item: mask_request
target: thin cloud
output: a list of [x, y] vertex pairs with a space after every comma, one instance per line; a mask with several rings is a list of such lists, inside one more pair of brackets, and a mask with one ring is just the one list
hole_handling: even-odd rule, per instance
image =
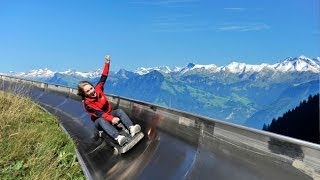
[[258, 24], [253, 24], [237, 25], [225, 25], [221, 27], [218, 28], [219, 31], [236, 31], [240, 32], [257, 31], [261, 31], [270, 29], [270, 26], [266, 24], [262, 23], [256, 23]]
[[178, 26], [171, 26], [155, 28], [154, 27], [153, 32], [185, 32], [193, 32], [210, 31], [215, 31], [216, 29], [216, 27], [212, 26], [204, 26], [192, 24], [182, 24]]
[[265, 9], [263, 8], [250, 8], [236, 7], [225, 7], [227, 8], [222, 8], [227, 11], [237, 12], [248, 11], [252, 11], [250, 12], [255, 11], [262, 11]]
[[264, 23], [225, 23], [222, 25], [217, 25], [210, 22], [204, 21], [200, 22], [198, 18], [195, 18], [193, 16], [189, 16], [186, 14], [187, 15], [173, 16], [163, 17], [154, 19], [153, 23], [151, 23], [153, 32], [191, 32], [200, 31], [233, 32], [244, 32], [265, 31], [271, 28], [270, 27], [270, 26]]
[[194, 15], [188, 14], [172, 14], [168, 15], [160, 16], [154, 18], [155, 21], [175, 21], [182, 20], [186, 18], [194, 18]]
[[188, 3], [199, 2], [199, 0], [160, 0], [159, 2], [163, 4], [167, 4], [178, 3]]
[[185, 26], [185, 23], [181, 22], [171, 22], [167, 21], [169, 22], [162, 22], [152, 23], [153, 28], [156, 29], [177, 29], [179, 27]]
[[138, 1], [130, 2], [128, 3], [139, 5], [144, 5], [161, 6], [181, 6], [193, 3], [196, 3], [200, 1], [201, 0], [159, 0], [155, 1]]
[[197, 18], [190, 14], [177, 14], [175, 15], [171, 15], [159, 17], [155, 18], [152, 24], [153, 33], [154, 32], [184, 32], [205, 31], [209, 31], [216, 30], [216, 27], [215, 27], [211, 24], [207, 22], [202, 21], [202, 22]]
[[246, 8], [234, 7], [230, 7], [228, 8], [224, 8], [224, 10], [233, 11], [243, 11], [248, 10]]

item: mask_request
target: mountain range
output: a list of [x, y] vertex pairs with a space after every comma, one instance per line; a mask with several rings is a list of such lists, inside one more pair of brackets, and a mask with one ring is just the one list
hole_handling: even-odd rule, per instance
[[[265, 64], [255, 65], [233, 62], [225, 66], [217, 66], [213, 64], [205, 65], [190, 63], [184, 67], [174, 67], [172, 68], [167, 66], [148, 68], [141, 67], [134, 71], [129, 71], [122, 69], [117, 72], [110, 71], [105, 90], [107, 93], [116, 94], [122, 96], [157, 104], [230, 122], [261, 129], [264, 123], [270, 123], [272, 119], [280, 116], [289, 109], [293, 108], [309, 96], [319, 92], [320, 57], [311, 59], [302, 55], [295, 58], [290, 57], [274, 64]], [[47, 69], [40, 69], [27, 72], [11, 72], [2, 74], [75, 87], [80, 80], [88, 80], [94, 83], [100, 78], [101, 69], [89, 72], [80, 72], [72, 69], [62, 72], [58, 72]]]

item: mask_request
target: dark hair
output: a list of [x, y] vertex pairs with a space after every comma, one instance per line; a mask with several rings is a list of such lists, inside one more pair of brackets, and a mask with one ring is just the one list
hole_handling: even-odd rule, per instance
[[93, 86], [92, 83], [91, 83], [87, 81], [81, 81], [79, 82], [77, 88], [78, 86], [78, 91], [77, 95], [82, 97], [83, 100], [85, 97], [85, 93], [83, 88], [84, 86], [89, 84], [89, 85]]

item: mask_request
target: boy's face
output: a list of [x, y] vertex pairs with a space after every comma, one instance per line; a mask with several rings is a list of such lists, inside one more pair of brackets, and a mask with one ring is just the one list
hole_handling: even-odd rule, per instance
[[84, 91], [86, 96], [90, 98], [95, 98], [97, 96], [96, 93], [95, 89], [92, 85], [88, 84], [86, 84], [83, 88]]

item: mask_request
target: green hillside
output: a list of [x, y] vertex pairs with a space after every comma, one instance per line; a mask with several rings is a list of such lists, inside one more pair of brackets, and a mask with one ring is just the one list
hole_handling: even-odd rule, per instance
[[79, 163], [77, 161], [75, 153], [75, 145], [69, 137], [63, 132], [58, 125], [58, 120], [40, 109], [28, 98], [7, 93], [0, 91], [0, 175], [0, 179], [85, 179]]

